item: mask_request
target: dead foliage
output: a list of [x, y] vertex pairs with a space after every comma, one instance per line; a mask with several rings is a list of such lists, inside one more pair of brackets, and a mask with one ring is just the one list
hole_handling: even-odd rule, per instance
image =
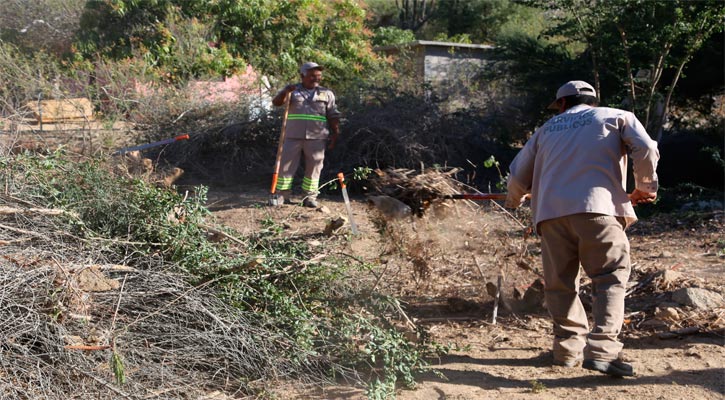
[[184, 173], [183, 169], [176, 167], [172, 167], [163, 163], [154, 163], [151, 159], [143, 157], [139, 151], [133, 151], [120, 155], [111, 159], [111, 170], [115, 175], [127, 178], [143, 179], [148, 182], [153, 183], [161, 187], [170, 188]]
[[[366, 166], [373, 168], [416, 168], [420, 163], [450, 165], [468, 169], [466, 179], [472, 183], [498, 182], [498, 177], [494, 171], [483, 168], [480, 163], [492, 155], [505, 164], [512, 158], [513, 153], [505, 141], [498, 137], [494, 127], [475, 111], [448, 113], [441, 111], [436, 103], [425, 101], [422, 97], [402, 96], [397, 98], [381, 100], [382, 104], [364, 104], [348, 110], [341, 105], [343, 116], [340, 139], [334, 150], [327, 152], [322, 180], [332, 179], [339, 171], [352, 171], [355, 167]], [[190, 140], [165, 148], [163, 156], [171, 163], [208, 182], [245, 182], [251, 178], [264, 179], [271, 173], [282, 124], [282, 108], [251, 115], [248, 105], [241, 103], [232, 107], [199, 107], [180, 112], [179, 106], [168, 112], [162, 112], [172, 105], [163, 105], [155, 115], [179, 115], [164, 121], [154, 121], [147, 131], [149, 141], [162, 139], [174, 134], [189, 133]]]
[[[690, 334], [701, 333], [708, 333], [722, 336], [725, 332], [725, 306], [704, 309], [682, 305], [673, 300], [673, 294], [677, 289], [703, 286], [696, 277], [687, 276], [674, 269], [642, 268], [634, 268], [630, 280], [627, 291], [628, 299], [628, 306], [636, 311], [630, 313], [625, 321], [630, 334], [637, 332], [656, 332], [661, 339], [670, 339]], [[722, 289], [716, 286], [709, 287], [703, 287], [717, 293]]]
[[161, 259], [145, 258], [131, 254], [124, 260], [115, 260], [106, 250], [111, 240], [97, 237], [85, 238], [74, 235], [72, 226], [81, 223], [75, 215], [43, 208], [9, 194], [1, 194], [0, 202], [4, 212], [0, 214], [0, 331], [0, 373], [3, 377], [0, 392], [1, 398], [75, 398], [80, 393], [89, 398], [201, 398], [211, 391], [220, 390], [240, 398], [246, 396], [255, 386], [254, 381], [269, 382], [282, 377], [305, 375], [304, 368], [280, 356], [295, 345], [267, 330], [255, 315], [228, 306], [212, 292], [209, 282], [195, 286], [171, 264]]
[[376, 169], [373, 176], [369, 179], [370, 185], [374, 192], [394, 198], [408, 205], [416, 216], [421, 217], [426, 210], [432, 206], [441, 205], [445, 200], [445, 196], [460, 193], [466, 190], [467, 186], [454, 178], [462, 170], [458, 168], [423, 168], [419, 171], [408, 169], [395, 169], [389, 168], [384, 170]]
[[487, 118], [485, 111], [473, 107], [453, 112], [446, 111], [439, 103], [421, 93], [398, 93], [397, 95], [372, 101], [359, 109], [343, 110], [344, 118], [341, 128], [341, 137], [335, 150], [328, 154], [326, 164], [348, 170], [360, 166], [383, 169], [390, 168], [401, 168], [416, 169], [422, 162], [426, 165], [448, 165], [466, 169], [471, 183], [485, 184], [489, 181], [498, 182], [495, 172], [484, 169], [480, 163], [492, 155], [507, 165], [514, 153], [507, 147], [510, 140], [502, 135], [496, 123]]

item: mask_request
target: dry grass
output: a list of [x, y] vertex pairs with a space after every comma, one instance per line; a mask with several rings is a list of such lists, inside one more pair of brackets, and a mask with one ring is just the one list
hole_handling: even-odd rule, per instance
[[[215, 388], [241, 397], [264, 385], [283, 377], [304, 376], [311, 371], [282, 357], [294, 345], [264, 328], [254, 315], [237, 310], [225, 304], [208, 288], [210, 282], [197, 286], [188, 285], [188, 278], [162, 259], [129, 256], [126, 260], [113, 260], [104, 250], [109, 243], [101, 239], [82, 239], [71, 234], [75, 216], [65, 213], [44, 212], [29, 202], [6, 194], [0, 196], [0, 202], [8, 212], [0, 214], [0, 305], [0, 376], [0, 398], [20, 398], [199, 398]], [[115, 364], [110, 362], [113, 355], [117, 356]]]

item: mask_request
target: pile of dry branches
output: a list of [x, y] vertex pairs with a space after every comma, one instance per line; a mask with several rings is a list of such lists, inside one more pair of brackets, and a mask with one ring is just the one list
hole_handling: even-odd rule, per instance
[[506, 166], [514, 154], [498, 134], [498, 124], [487, 118], [485, 111], [472, 108], [453, 112], [448, 111], [438, 103], [431, 101], [422, 93], [398, 93], [394, 97], [389, 94], [381, 96], [378, 103], [371, 100], [359, 109], [343, 109], [344, 117], [340, 140], [334, 150], [326, 155], [326, 165], [336, 170], [350, 170], [355, 167], [366, 166], [373, 168], [402, 168], [417, 169], [421, 162], [427, 165], [439, 164], [464, 168], [473, 171], [478, 185], [485, 185], [488, 181], [498, 182], [497, 172], [483, 167], [480, 163], [492, 155]]
[[[490, 121], [483, 121], [478, 114], [446, 113], [422, 97], [409, 95], [387, 100], [384, 104], [369, 104], [364, 107], [343, 109], [344, 117], [340, 139], [334, 150], [327, 153], [324, 174], [334, 177], [339, 171], [349, 171], [361, 166], [376, 168], [415, 168], [422, 162], [429, 166], [435, 163], [472, 168], [479, 183], [498, 180], [495, 172], [475, 165], [492, 155], [505, 164], [512, 152], [498, 140]], [[209, 181], [237, 182], [255, 176], [266, 178], [272, 167], [282, 124], [282, 111], [280, 107], [265, 115], [249, 115], [247, 106], [240, 104], [232, 109], [221, 107], [189, 110], [171, 121], [157, 121], [149, 128], [147, 141], [160, 140], [176, 134], [189, 133], [190, 140], [164, 147], [164, 157], [168, 162]], [[161, 115], [170, 113], [154, 112]]]
[[382, 170], [376, 169], [370, 180], [370, 185], [375, 192], [395, 198], [410, 206], [416, 215], [421, 216], [429, 207], [439, 205], [443, 202], [446, 196], [463, 192], [468, 186], [454, 178], [461, 170], [457, 168], [422, 168], [421, 171], [406, 169], [390, 169]]
[[72, 235], [72, 224], [79, 223], [72, 214], [35, 207], [29, 202], [0, 194], [0, 377], [0, 398], [200, 398], [214, 390], [243, 395], [260, 382], [287, 376], [305, 374], [304, 368], [281, 357], [293, 344], [265, 329], [253, 316], [227, 306], [204, 285], [194, 287], [169, 264], [159, 259], [144, 258], [116, 260], [104, 253], [106, 239], [84, 239]]

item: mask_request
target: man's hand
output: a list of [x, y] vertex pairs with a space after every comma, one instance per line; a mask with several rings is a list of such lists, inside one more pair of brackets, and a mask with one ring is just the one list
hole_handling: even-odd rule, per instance
[[296, 90], [297, 86], [296, 84], [292, 84], [285, 86], [285, 88], [278, 93], [272, 100], [272, 104], [277, 107], [281, 106], [285, 104], [285, 101], [290, 94]]
[[636, 188], [632, 193], [628, 195], [629, 198], [633, 206], [640, 204], [648, 203], [652, 203], [656, 200], [657, 196], [657, 192], [648, 192], [642, 191]]
[[531, 194], [525, 194], [519, 198], [515, 198], [510, 195], [508, 195], [505, 201], [504, 207], [507, 208], [511, 209], [515, 209], [519, 207], [527, 200], [531, 198]]

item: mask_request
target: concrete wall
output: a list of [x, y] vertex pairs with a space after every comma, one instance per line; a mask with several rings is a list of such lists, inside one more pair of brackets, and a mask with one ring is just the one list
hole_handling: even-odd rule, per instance
[[432, 93], [439, 101], [443, 101], [450, 110], [467, 107], [471, 99], [479, 89], [475, 79], [487, 65], [491, 49], [485, 48], [447, 47], [435, 45], [424, 46], [424, 77], [425, 81], [431, 84]]
[[453, 109], [464, 105], [469, 95], [477, 90], [475, 83], [475, 79], [490, 61], [494, 46], [428, 41], [416, 41], [407, 44], [396, 46], [385, 46], [375, 50], [396, 58], [402, 53], [406, 54], [412, 64], [412, 68], [407, 69], [408, 73], [414, 74], [418, 82], [430, 84], [431, 89], [428, 95], [448, 103]]
[[434, 84], [444, 84], [448, 85], [460, 80], [469, 81], [487, 64], [488, 50], [481, 49], [456, 48], [437, 46], [424, 46], [424, 63], [425, 67], [424, 72], [424, 76], [425, 80]]

